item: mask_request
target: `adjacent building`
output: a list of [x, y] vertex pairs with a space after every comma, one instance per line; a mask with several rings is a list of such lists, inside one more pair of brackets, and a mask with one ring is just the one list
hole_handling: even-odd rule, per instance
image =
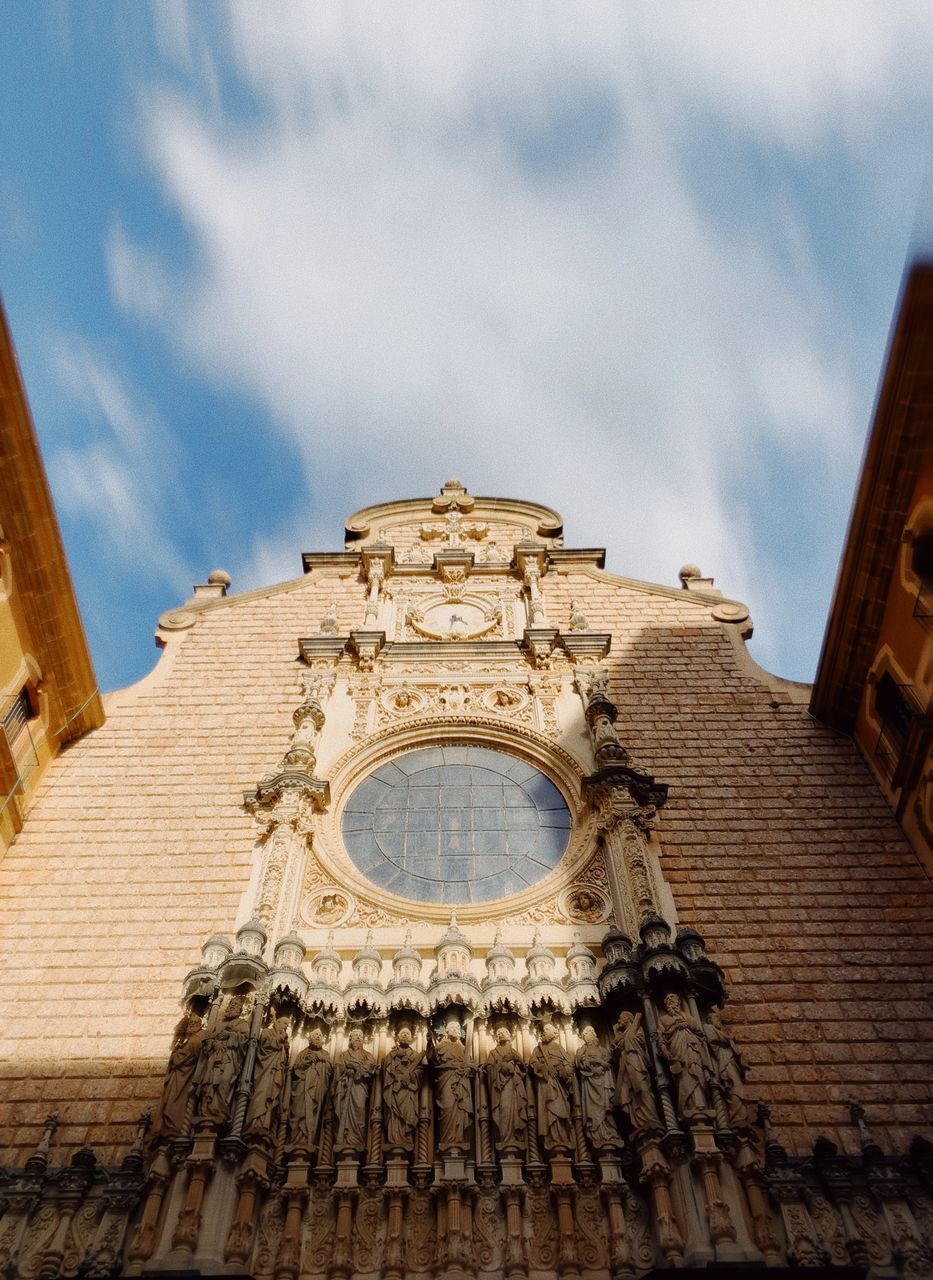
[[0, 308], [0, 853], [21, 828], [45, 767], [63, 747], [104, 722], [104, 714], [54, 510], [5, 317]]
[[933, 867], [933, 500], [933, 265], [919, 262], [907, 276], [860, 479], [812, 700], [812, 712], [825, 722], [855, 736], [905, 832], [929, 872]]

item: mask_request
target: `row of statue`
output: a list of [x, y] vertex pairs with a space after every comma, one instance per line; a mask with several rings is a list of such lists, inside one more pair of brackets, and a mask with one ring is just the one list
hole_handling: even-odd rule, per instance
[[359, 1155], [369, 1150], [373, 1097], [378, 1086], [381, 1142], [389, 1153], [411, 1156], [420, 1122], [429, 1114], [435, 1152], [452, 1156], [470, 1153], [480, 1080], [485, 1082], [495, 1150], [501, 1156], [524, 1156], [532, 1149], [549, 1156], [579, 1152], [575, 1120], [594, 1155], [621, 1149], [626, 1137], [660, 1133], [673, 1125], [664, 1105], [665, 1093], [682, 1127], [702, 1121], [743, 1132], [750, 1126], [742, 1063], [714, 1008], [702, 1023], [680, 996], [670, 993], [657, 1013], [654, 1033], [646, 1034], [645, 1013], [621, 1012], [608, 1045], [602, 1042], [594, 1027], [585, 1025], [574, 1057], [561, 1045], [559, 1027], [546, 1021], [527, 1063], [513, 1042], [513, 1031], [503, 1021], [495, 1028], [495, 1042], [482, 1065], [470, 1061], [460, 1021], [453, 1017], [423, 1052], [415, 1047], [411, 1027], [401, 1026], [381, 1065], [365, 1046], [361, 1027], [349, 1030], [347, 1047], [333, 1059], [326, 1049], [322, 1030], [314, 1029], [289, 1066], [291, 1020], [285, 1016], [269, 1017], [250, 1046], [251, 1026], [242, 996], [232, 995], [211, 1030], [197, 1013], [188, 1014], [177, 1027], [162, 1094], [156, 1140], [170, 1143], [196, 1132], [231, 1133], [272, 1152], [283, 1148], [290, 1159], [316, 1159], [326, 1125], [335, 1156]]

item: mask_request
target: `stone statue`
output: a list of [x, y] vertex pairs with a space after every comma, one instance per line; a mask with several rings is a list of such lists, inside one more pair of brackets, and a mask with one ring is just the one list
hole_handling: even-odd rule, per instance
[[710, 1115], [710, 1108], [706, 1090], [708, 1075], [706, 1060], [706, 1048], [701, 1028], [686, 1011], [679, 996], [672, 993], [664, 998], [664, 1010], [659, 1017], [658, 1044], [661, 1053], [667, 1062], [677, 1087], [678, 1110], [682, 1119], [689, 1120]]
[[388, 1147], [409, 1153], [413, 1148], [415, 1131], [417, 1125], [423, 1056], [412, 1047], [412, 1033], [408, 1027], [401, 1027], [396, 1035], [396, 1045], [385, 1058], [382, 1069], [385, 1134]]
[[338, 1058], [334, 1071], [333, 1106], [336, 1125], [334, 1147], [337, 1154], [365, 1152], [367, 1145], [368, 1106], [372, 1080], [377, 1070], [375, 1059], [363, 1046], [363, 1033], [358, 1027], [350, 1030], [348, 1049]]
[[158, 1122], [156, 1128], [156, 1136], [161, 1139], [172, 1140], [185, 1136], [185, 1124], [190, 1090], [195, 1073], [204, 1038], [203, 1020], [195, 1014], [187, 1014], [176, 1027], [161, 1096]]
[[323, 1047], [323, 1034], [316, 1028], [310, 1033], [308, 1046], [296, 1056], [291, 1071], [291, 1086], [287, 1133], [287, 1149], [291, 1154], [308, 1158], [316, 1153], [320, 1135], [321, 1122], [332, 1076], [332, 1065]]
[[725, 1103], [730, 1127], [738, 1132], [747, 1131], [751, 1126], [750, 1106], [746, 1096], [744, 1083], [746, 1071], [734, 1042], [721, 1024], [719, 1010], [713, 1008], [707, 1015], [706, 1037], [713, 1065]]
[[508, 1028], [500, 1025], [496, 1031], [496, 1045], [490, 1052], [486, 1066], [496, 1138], [497, 1147], [504, 1155], [525, 1151], [528, 1109], [526, 1067], [512, 1044]]
[[595, 1152], [621, 1148], [622, 1142], [613, 1118], [613, 1086], [609, 1051], [600, 1044], [595, 1029], [590, 1025], [582, 1030], [583, 1044], [576, 1054], [575, 1063], [580, 1083], [584, 1133]]
[[238, 1077], [249, 1035], [249, 1023], [243, 1015], [244, 1001], [240, 995], [230, 999], [219, 1026], [205, 1037], [204, 1046], [193, 1078], [195, 1127], [213, 1126], [217, 1130], [230, 1120]]
[[616, 1022], [614, 1044], [618, 1062], [614, 1102], [624, 1113], [635, 1132], [658, 1132], [662, 1127], [652, 1086], [652, 1070], [643, 1025], [642, 1015], [623, 1010]]
[[446, 1038], [435, 1044], [432, 1056], [435, 1081], [435, 1094], [438, 1111], [438, 1147], [441, 1152], [456, 1153], [465, 1151], [469, 1148], [468, 1128], [472, 1119], [473, 1105], [471, 1084], [472, 1068], [467, 1061], [466, 1050], [460, 1038], [461, 1030], [459, 1022], [451, 1019], [446, 1026]]
[[537, 1082], [538, 1133], [544, 1150], [549, 1154], [570, 1153], [574, 1144], [572, 1118], [573, 1065], [558, 1039], [558, 1029], [553, 1023], [546, 1023], [542, 1029], [541, 1040], [530, 1057], [530, 1069]]
[[282, 1096], [287, 1066], [289, 1019], [281, 1016], [263, 1029], [259, 1040], [252, 1093], [246, 1115], [245, 1134], [247, 1138], [275, 1145], [282, 1102]]
[[580, 606], [575, 598], [570, 601], [570, 632], [587, 632], [589, 628], [587, 619]]

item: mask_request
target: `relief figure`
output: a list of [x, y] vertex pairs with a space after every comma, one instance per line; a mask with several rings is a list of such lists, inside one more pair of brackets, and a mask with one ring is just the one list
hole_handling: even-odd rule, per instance
[[423, 1056], [412, 1047], [412, 1034], [408, 1027], [402, 1027], [397, 1033], [395, 1046], [385, 1058], [382, 1069], [383, 1087], [383, 1107], [386, 1142], [389, 1147], [408, 1152], [412, 1150], [417, 1123]]
[[537, 1082], [538, 1133], [545, 1151], [549, 1154], [570, 1152], [574, 1144], [572, 1118], [573, 1065], [558, 1039], [559, 1031], [553, 1023], [545, 1023], [541, 1033], [541, 1039], [531, 1056], [530, 1069]]
[[595, 1152], [621, 1148], [622, 1144], [613, 1116], [613, 1086], [609, 1051], [600, 1044], [595, 1029], [589, 1025], [582, 1030], [583, 1044], [576, 1054], [575, 1063], [580, 1083], [584, 1133]]
[[194, 1091], [194, 1113], [196, 1126], [212, 1126], [218, 1129], [230, 1120], [237, 1081], [249, 1034], [249, 1023], [243, 1015], [244, 1001], [240, 995], [230, 999], [219, 1026], [206, 1036], [193, 1081]]
[[372, 1081], [377, 1069], [375, 1059], [363, 1046], [363, 1033], [358, 1027], [349, 1032], [347, 1049], [338, 1059], [334, 1072], [333, 1105], [336, 1124], [334, 1148], [337, 1153], [360, 1153], [366, 1149], [367, 1141], [368, 1106]]
[[184, 1136], [189, 1094], [204, 1040], [203, 1020], [195, 1014], [189, 1014], [178, 1024], [174, 1036], [161, 1096], [156, 1132], [158, 1138], [174, 1140]]
[[718, 1009], [712, 1009], [707, 1016], [706, 1037], [713, 1065], [725, 1103], [730, 1127], [738, 1132], [747, 1131], [751, 1126], [750, 1106], [745, 1091], [745, 1079], [746, 1071], [734, 1042], [721, 1023]]
[[657, 1132], [662, 1127], [652, 1086], [652, 1072], [642, 1015], [623, 1010], [615, 1025], [614, 1047], [617, 1055], [617, 1073], [614, 1103], [626, 1116], [634, 1131]]
[[432, 1056], [435, 1080], [435, 1093], [438, 1111], [438, 1147], [443, 1152], [461, 1152], [469, 1148], [468, 1129], [472, 1121], [473, 1106], [471, 1082], [472, 1068], [467, 1059], [466, 1050], [460, 1038], [461, 1030], [459, 1022], [452, 1020], [446, 1026], [446, 1038], [435, 1044]]
[[293, 1155], [309, 1158], [316, 1153], [320, 1136], [321, 1123], [332, 1076], [332, 1065], [323, 1046], [323, 1034], [316, 1028], [310, 1033], [308, 1046], [297, 1055], [291, 1068], [291, 1084], [287, 1134], [287, 1149]]
[[526, 1143], [528, 1108], [526, 1068], [512, 1043], [508, 1028], [501, 1026], [496, 1029], [496, 1045], [490, 1052], [486, 1066], [497, 1147], [504, 1154], [523, 1151]]
[[246, 1115], [245, 1132], [247, 1138], [274, 1145], [277, 1135], [287, 1063], [289, 1019], [282, 1016], [266, 1026], [261, 1033], [258, 1046], [252, 1093]]
[[658, 1045], [676, 1083], [679, 1115], [686, 1120], [709, 1115], [710, 1109], [706, 1090], [708, 1075], [706, 1063], [706, 1047], [701, 1028], [687, 1011], [678, 995], [669, 993], [664, 1000], [664, 1010], [659, 1016]]

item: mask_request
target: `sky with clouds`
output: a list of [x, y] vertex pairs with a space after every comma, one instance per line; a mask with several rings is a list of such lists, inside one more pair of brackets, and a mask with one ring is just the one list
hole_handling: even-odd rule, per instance
[[152, 667], [155, 620], [220, 565], [241, 590], [299, 575], [301, 550], [340, 548], [344, 517], [373, 500], [430, 494], [455, 474], [475, 493], [529, 497], [563, 512], [568, 546], [606, 545], [610, 570], [676, 586], [678, 566], [690, 560], [753, 610], [755, 658], [783, 676], [812, 679], [902, 271], [922, 227], [933, 87], [933, 25], [926, 2], [739, 0], [645, 2], [347, 0], [343, 3], [4, 0], [0, 74], [0, 279], [102, 687], [121, 687]]

